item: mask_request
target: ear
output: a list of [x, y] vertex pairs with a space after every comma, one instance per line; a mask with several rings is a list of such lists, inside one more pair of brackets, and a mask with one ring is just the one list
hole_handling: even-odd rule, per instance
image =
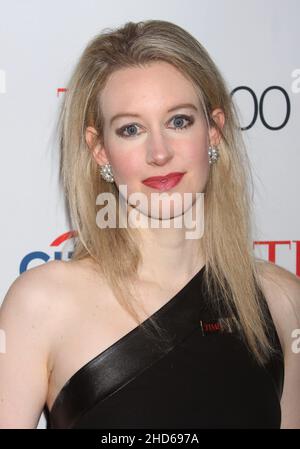
[[92, 156], [97, 163], [99, 165], [103, 165], [109, 162], [107, 155], [107, 153], [104, 147], [101, 143], [99, 137], [98, 139], [98, 134], [95, 128], [91, 126], [90, 126], [86, 128], [85, 138], [88, 147], [91, 152]]
[[212, 121], [213, 120], [217, 125], [218, 126], [211, 125], [209, 132], [210, 143], [214, 146], [218, 146], [221, 140], [221, 134], [218, 128], [222, 129], [224, 125], [225, 121], [225, 115], [222, 109], [220, 108], [215, 108], [211, 114]]

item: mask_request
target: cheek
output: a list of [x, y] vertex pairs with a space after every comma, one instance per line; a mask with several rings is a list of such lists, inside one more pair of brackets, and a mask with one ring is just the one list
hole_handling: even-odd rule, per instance
[[189, 161], [189, 167], [195, 168], [198, 167], [198, 169], [205, 170], [208, 164], [208, 144], [205, 135], [198, 133], [193, 138], [186, 142], [185, 148], [185, 152], [186, 160]]
[[208, 148], [205, 147], [207, 146], [200, 146], [202, 147], [196, 146], [192, 152], [191, 157], [192, 164], [193, 163], [194, 163], [201, 166], [201, 167], [205, 167], [208, 163]]
[[140, 170], [141, 165], [138, 163], [137, 158], [131, 160], [128, 156], [128, 152], [127, 155], [114, 152], [111, 152], [110, 158], [115, 178], [118, 184], [129, 184], [131, 179], [132, 181], [141, 175]]
[[131, 180], [135, 179], [140, 174], [141, 160], [139, 163], [136, 152], [133, 159], [133, 153], [132, 149], [126, 141], [126, 143], [107, 132], [107, 138], [103, 141], [105, 141], [105, 146], [107, 150], [107, 155], [111, 163], [115, 180], [117, 184], [129, 184]]
[[203, 192], [207, 183], [209, 172], [208, 144], [203, 136], [198, 136], [198, 139], [194, 139], [185, 147], [189, 149], [188, 150], [187, 158], [185, 159], [186, 165], [182, 165], [190, 172], [191, 191]]

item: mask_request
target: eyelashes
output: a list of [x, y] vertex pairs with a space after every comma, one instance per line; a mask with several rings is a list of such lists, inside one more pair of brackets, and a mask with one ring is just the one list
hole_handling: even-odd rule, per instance
[[[177, 115], [173, 117], [170, 121], [179, 120], [185, 120], [188, 122], [183, 126], [174, 128], [175, 131], [180, 131], [184, 130], [193, 125], [194, 121], [195, 121], [194, 116], [182, 115]], [[127, 138], [134, 137], [138, 136], [140, 134], [124, 134], [124, 132], [130, 130], [134, 130], [135, 128], [140, 126], [136, 123], [132, 123], [130, 124], [122, 127], [116, 130], [116, 134], [121, 137]]]

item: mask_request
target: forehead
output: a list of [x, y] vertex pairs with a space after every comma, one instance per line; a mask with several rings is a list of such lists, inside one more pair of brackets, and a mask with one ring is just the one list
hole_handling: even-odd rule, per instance
[[177, 102], [179, 103], [196, 102], [197, 93], [192, 83], [175, 67], [168, 63], [159, 61], [151, 63], [146, 66], [125, 68], [118, 70], [111, 75], [106, 84], [101, 94], [101, 104], [104, 114], [114, 114], [121, 110], [144, 110], [148, 107], [167, 108]]

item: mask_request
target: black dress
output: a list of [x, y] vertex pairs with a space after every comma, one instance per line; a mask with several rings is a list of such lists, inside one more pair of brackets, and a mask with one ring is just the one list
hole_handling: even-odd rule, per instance
[[264, 367], [258, 364], [237, 331], [224, 331], [217, 316], [213, 314], [203, 287], [204, 266], [182, 289], [156, 312], [152, 316], [169, 337], [165, 343], [146, 334], [143, 329], [149, 324], [149, 318], [87, 363], [70, 378], [59, 393], [50, 411], [46, 407], [47, 428], [72, 428], [117, 429], [128, 428], [182, 429], [195, 428], [280, 428], [281, 418], [280, 400], [282, 392], [284, 372], [283, 355], [278, 336], [267, 306], [266, 311], [270, 332], [277, 351]]

